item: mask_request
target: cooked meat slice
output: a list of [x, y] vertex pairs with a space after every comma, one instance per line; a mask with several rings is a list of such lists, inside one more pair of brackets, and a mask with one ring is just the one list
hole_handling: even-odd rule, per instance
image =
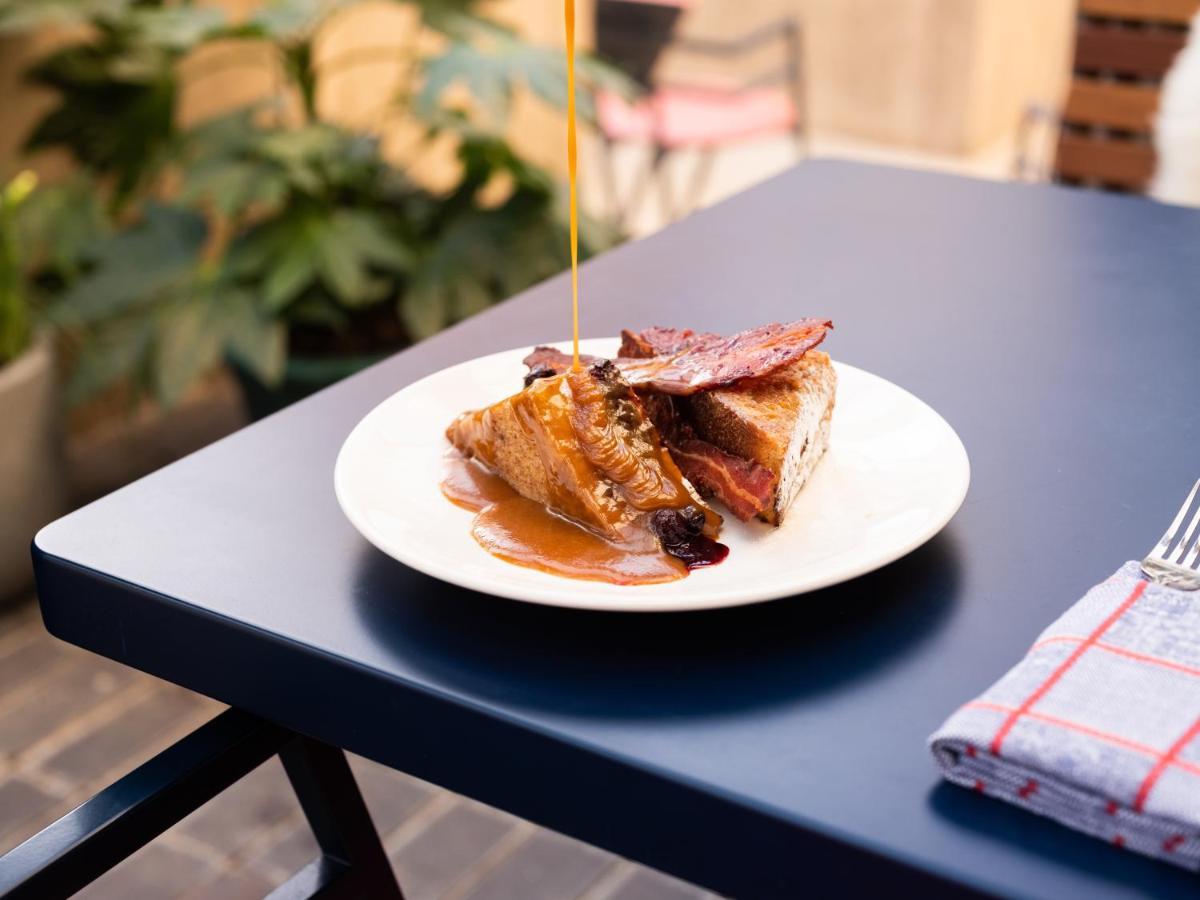
[[[679, 339], [683, 345], [678, 351], [644, 358], [618, 357], [615, 361], [625, 379], [636, 388], [679, 396], [731, 385], [745, 379], [764, 377], [793, 362], [821, 343], [833, 324], [828, 320], [805, 319], [785, 324], [772, 324], [741, 332], [728, 338], [713, 334], [693, 334]], [[538, 347], [524, 360], [527, 366], [561, 372], [571, 366], [571, 355], [546, 347]], [[677, 336], [684, 334], [667, 329], [657, 329], [655, 338], [663, 338], [668, 331]]]
[[751, 461], [734, 456], [705, 441], [692, 437], [669, 444], [672, 456], [685, 476], [702, 492], [715, 496], [739, 519], [746, 522], [771, 510], [776, 495], [777, 479], [771, 471]]
[[641, 359], [618, 359], [617, 363], [626, 379], [635, 386], [677, 396], [683, 396], [734, 384], [744, 379], [761, 378], [793, 362], [821, 343], [832, 325], [829, 320], [806, 319], [786, 324], [772, 324], [741, 332], [728, 338], [712, 335], [697, 335], [688, 346], [677, 353]]
[[[564, 352], [552, 347], [538, 346], [523, 359], [523, 364], [527, 366], [530, 371], [526, 378], [527, 386], [531, 376], [538, 378], [564, 373], [571, 368], [573, 361], [572, 354]], [[602, 360], [597, 357], [581, 354], [580, 359], [582, 367], [586, 368]]]
[[622, 330], [622, 343], [618, 353], [619, 357], [644, 358], [677, 353], [703, 341], [720, 340], [720, 336], [712, 333], [697, 333], [690, 329], [678, 329], [658, 326], [654, 326], [639, 332]]

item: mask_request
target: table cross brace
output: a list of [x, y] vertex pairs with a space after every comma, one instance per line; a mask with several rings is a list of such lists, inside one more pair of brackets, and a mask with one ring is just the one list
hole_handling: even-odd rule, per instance
[[47, 900], [71, 896], [273, 756], [278, 753], [322, 854], [270, 895], [270, 900], [299, 900], [303, 898], [376, 898], [404, 900], [346, 759], [342, 751], [235, 709], [228, 709], [0, 858], [0, 900]]

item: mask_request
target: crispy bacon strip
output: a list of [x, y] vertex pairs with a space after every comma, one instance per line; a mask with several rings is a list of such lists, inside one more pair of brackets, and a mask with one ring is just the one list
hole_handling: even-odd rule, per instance
[[832, 325], [829, 320], [805, 319], [791, 323], [766, 325], [725, 338], [714, 335], [699, 335], [684, 349], [673, 355], [662, 355], [640, 360], [617, 360], [622, 373], [631, 384], [678, 396], [729, 385], [746, 378], [763, 376], [791, 363], [821, 343]]
[[[523, 359], [523, 364], [529, 368], [530, 374], [541, 373], [534, 377], [541, 377], [558, 374], [566, 371], [571, 367], [573, 360], [572, 354], [561, 351], [551, 347], [538, 346]], [[598, 357], [581, 354], [580, 359], [582, 366], [586, 368], [599, 361]]]
[[712, 333], [697, 333], [690, 329], [680, 329], [654, 326], [639, 332], [622, 330], [622, 342], [617, 356], [633, 358], [644, 358], [678, 353], [702, 341], [720, 340], [720, 336]]
[[731, 455], [700, 439], [686, 438], [669, 444], [672, 457], [686, 478], [702, 491], [716, 496], [739, 520], [748, 521], [768, 509], [772, 502], [776, 486], [776, 479], [773, 473], [756, 463]]
[[[771, 324], [744, 331], [727, 338], [712, 334], [698, 334], [670, 329], [649, 329], [640, 335], [626, 334], [626, 341], [642, 340], [636, 350], [657, 349], [673, 341], [679, 349], [644, 358], [618, 357], [615, 361], [627, 381], [634, 386], [676, 396], [684, 396], [703, 390], [727, 386], [743, 379], [764, 376], [792, 362], [820, 344], [832, 326], [831, 321], [811, 318], [785, 324]], [[525, 360], [526, 365], [547, 370], [547, 374], [564, 371], [572, 363], [569, 355], [548, 347], [537, 347]]]

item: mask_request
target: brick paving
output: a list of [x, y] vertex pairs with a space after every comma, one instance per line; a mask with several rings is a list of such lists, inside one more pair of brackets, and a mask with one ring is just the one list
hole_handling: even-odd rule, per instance
[[[21, 841], [219, 712], [220, 704], [61, 643], [45, 633], [33, 602], [0, 614], [0, 854]], [[361, 758], [350, 761], [408, 900], [702, 900], [715, 895]], [[272, 759], [79, 894], [85, 900], [178, 898], [184, 900], [260, 898], [314, 858], [317, 850], [277, 759]]]

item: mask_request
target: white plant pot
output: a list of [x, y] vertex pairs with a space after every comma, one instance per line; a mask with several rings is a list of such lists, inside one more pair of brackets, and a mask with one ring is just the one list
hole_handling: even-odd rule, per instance
[[22, 599], [32, 583], [30, 545], [36, 530], [63, 513], [67, 493], [64, 474], [52, 343], [48, 337], [40, 335], [22, 355], [0, 367], [0, 605]]

